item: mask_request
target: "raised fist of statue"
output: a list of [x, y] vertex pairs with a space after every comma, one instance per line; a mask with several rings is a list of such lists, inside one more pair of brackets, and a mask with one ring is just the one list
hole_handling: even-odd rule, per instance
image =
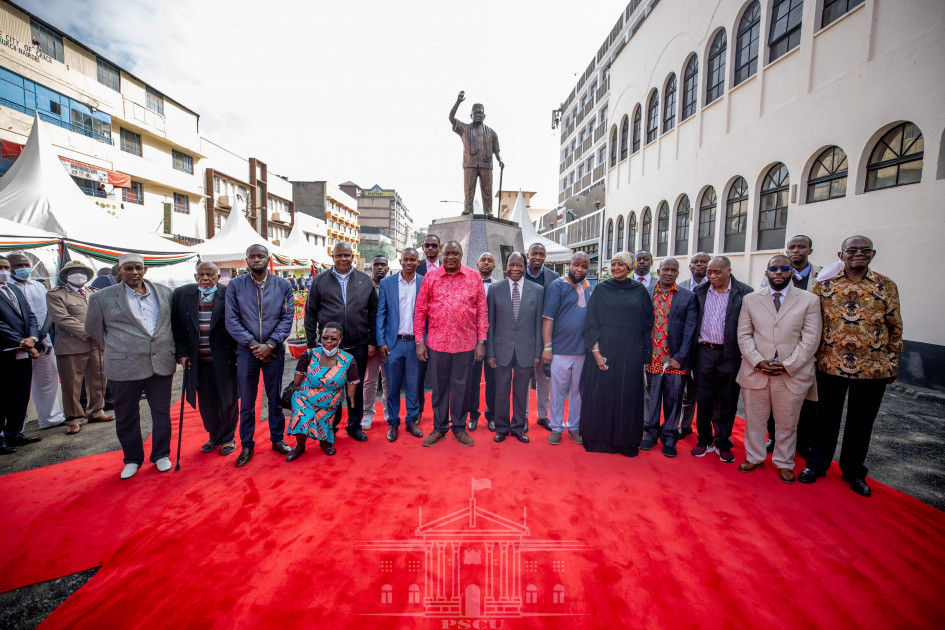
[[465, 99], [465, 93], [464, 91], [460, 91], [457, 97], [457, 103], [462, 103]]

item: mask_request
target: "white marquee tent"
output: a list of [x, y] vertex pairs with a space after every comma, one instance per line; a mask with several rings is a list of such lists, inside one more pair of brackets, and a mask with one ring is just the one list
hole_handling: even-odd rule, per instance
[[222, 227], [215, 236], [205, 242], [194, 246], [202, 261], [214, 262], [219, 266], [245, 268], [246, 250], [253, 245], [264, 245], [272, 255], [284, 259], [292, 259], [292, 255], [283, 248], [275, 245], [266, 240], [252, 228], [244, 214], [238, 207], [234, 207]]
[[524, 245], [526, 252], [531, 245], [538, 243], [544, 246], [546, 250], [546, 263], [566, 262], [570, 261], [572, 254], [571, 249], [557, 243], [552, 240], [540, 235], [528, 215], [522, 192], [520, 189], [510, 218], [521, 226]]

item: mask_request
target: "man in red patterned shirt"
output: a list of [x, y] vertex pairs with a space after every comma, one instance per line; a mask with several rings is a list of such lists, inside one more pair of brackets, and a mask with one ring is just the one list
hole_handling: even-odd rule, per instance
[[466, 402], [466, 381], [471, 371], [472, 361], [483, 361], [488, 328], [488, 315], [485, 290], [479, 272], [462, 264], [462, 247], [457, 241], [448, 241], [442, 251], [442, 266], [426, 274], [416, 301], [414, 323], [418, 360], [425, 362], [429, 360], [429, 371], [432, 376], [432, 403], [434, 414], [434, 430], [423, 441], [423, 446], [431, 446], [443, 438], [452, 425], [453, 435], [465, 446], [473, 446], [473, 439], [467, 434], [464, 418]]

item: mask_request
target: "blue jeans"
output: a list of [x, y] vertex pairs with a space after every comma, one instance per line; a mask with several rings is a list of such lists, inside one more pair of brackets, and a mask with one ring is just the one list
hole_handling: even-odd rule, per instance
[[400, 426], [400, 394], [402, 383], [406, 380], [406, 425], [417, 423], [421, 413], [418, 395], [418, 387], [420, 363], [416, 355], [416, 343], [404, 340], [397, 340], [387, 358], [386, 368], [387, 388], [387, 421], [389, 425]]
[[274, 443], [282, 442], [285, 431], [285, 417], [280, 404], [285, 356], [284, 348], [279, 348], [273, 352], [271, 362], [261, 362], [247, 349], [240, 347], [237, 351], [237, 377], [240, 400], [240, 423], [239, 430], [241, 446], [245, 448], [254, 446], [255, 411], [260, 371], [262, 372], [265, 391], [268, 398], [268, 420], [270, 432], [270, 440]]

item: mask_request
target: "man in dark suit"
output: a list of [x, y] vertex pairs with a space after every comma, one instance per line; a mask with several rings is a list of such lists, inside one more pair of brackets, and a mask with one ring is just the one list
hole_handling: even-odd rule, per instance
[[[553, 281], [559, 278], [559, 273], [545, 267], [546, 249], [542, 243], [533, 243], [527, 249], [527, 265], [524, 276], [525, 279], [546, 289]], [[546, 375], [541, 365], [534, 371], [536, 386], [536, 402], [538, 417], [537, 424], [547, 430], [553, 431], [549, 420], [550, 392], [550, 376]], [[527, 421], [524, 431], [528, 431]]]
[[[484, 413], [487, 421], [487, 428], [491, 431], [495, 431], [494, 413], [495, 393], [495, 370], [483, 361], [474, 361], [472, 365], [472, 373], [467, 381], [468, 401], [468, 417], [467, 430], [472, 431], [478, 427], [480, 396], [480, 385], [485, 374], [486, 392], [485, 390], [486, 406]], [[477, 267], [487, 294], [493, 283], [492, 274], [496, 266], [493, 254], [489, 252], [485, 252], [479, 256]]]
[[[697, 288], [695, 294], [699, 304], [699, 314], [696, 333], [695, 376], [697, 391], [697, 414], [698, 444], [691, 451], [692, 455], [698, 457], [717, 451], [722, 462], [734, 462], [731, 437], [740, 389], [736, 379], [741, 363], [741, 352], [738, 344], [737, 327], [743, 297], [752, 292], [751, 287], [735, 279], [731, 272], [731, 261], [725, 256], [716, 256], [709, 263], [707, 270], [708, 283]], [[719, 397], [720, 410], [713, 437], [713, 408], [715, 397]]]
[[[440, 267], [443, 264], [439, 257], [441, 246], [439, 237], [435, 234], [429, 233], [425, 238], [422, 247], [422, 252], [425, 258], [419, 263], [416, 273], [420, 276], [425, 276], [428, 272]], [[418, 385], [418, 392], [420, 415], [422, 415], [425, 405], [425, 380], [428, 363], [424, 361], [420, 362]]]
[[[652, 340], [651, 362], [646, 366], [649, 399], [648, 414], [645, 419], [644, 436], [640, 450], [651, 450], [659, 439], [663, 444], [663, 454], [668, 457], [675, 457], [682, 397], [687, 373], [689, 369], [698, 314], [696, 299], [693, 293], [676, 285], [679, 267], [678, 261], [671, 257], [663, 260], [659, 266], [659, 282], [654, 286], [653, 299], [654, 321]], [[664, 422], [660, 426], [661, 411]]]
[[0, 397], [0, 428], [4, 432], [0, 439], [0, 455], [14, 454], [17, 446], [22, 446], [40, 441], [39, 437], [26, 437], [22, 432], [25, 423], [31, 388], [32, 372], [32, 360], [40, 355], [36, 347], [41, 336], [36, 319], [24, 294], [10, 285], [11, 269], [9, 259], [0, 256], [0, 380], [4, 387], [4, 393]]
[[[525, 433], [528, 402], [528, 384], [531, 373], [539, 370], [542, 350], [541, 323], [541, 313], [544, 289], [536, 284], [524, 282], [525, 260], [521, 253], [513, 252], [507, 259], [506, 270], [507, 279], [491, 287], [487, 299], [489, 322], [486, 350], [488, 364], [496, 370], [496, 408], [495, 412], [496, 442], [503, 442], [510, 433], [521, 442], [526, 443], [530, 440]], [[509, 406], [510, 392], [512, 396], [513, 412], [510, 419]]]
[[652, 255], [647, 250], [642, 250], [635, 253], [636, 264], [631, 278], [636, 282], [641, 282], [647, 289], [652, 298], [655, 287], [658, 282], [658, 276], [650, 271], [653, 262]]
[[[357, 364], [359, 374], [365, 375], [368, 359], [376, 353], [376, 323], [378, 296], [370, 275], [352, 268], [353, 250], [347, 242], [337, 242], [333, 250], [334, 267], [317, 276], [311, 285], [305, 308], [305, 329], [309, 347], [316, 347], [319, 343], [321, 328], [329, 322], [340, 322], [343, 326], [342, 349], [353, 355]], [[351, 437], [362, 442], [368, 439], [361, 427], [364, 403], [363, 379], [357, 383], [354, 409], [349, 409], [346, 430]], [[342, 410], [340, 404], [332, 422], [336, 428], [340, 424]]]
[[387, 276], [380, 280], [376, 322], [377, 348], [382, 361], [386, 363], [388, 442], [397, 440], [400, 423], [400, 396], [401, 386], [406, 380], [406, 431], [415, 437], [422, 438], [424, 433], [416, 426], [420, 413], [417, 382], [420, 362], [417, 357], [413, 323], [416, 299], [423, 277], [416, 274], [419, 253], [413, 248], [404, 248], [401, 258], [401, 272], [393, 276]]
[[[695, 416], [696, 402], [696, 390], [692, 368], [687, 372], [685, 386], [682, 401], [682, 407], [679, 434], [680, 439], [693, 433], [692, 424]], [[689, 264], [690, 276], [685, 279], [677, 280], [677, 287], [694, 292], [696, 288], [707, 282], [706, 274], [707, 266], [711, 258], [706, 252], [698, 252], [690, 258]], [[713, 421], [717, 422], [717, 414]]]
[[238, 345], [226, 329], [225, 314], [225, 300], [226, 286], [219, 282], [220, 274], [213, 262], [201, 262], [196, 269], [196, 284], [189, 284], [175, 289], [172, 298], [172, 326], [178, 363], [189, 370], [184, 387], [187, 403], [198, 408], [209, 439], [200, 450], [207, 454], [222, 446], [220, 455], [228, 455], [235, 450], [234, 436], [239, 418], [236, 350]]

